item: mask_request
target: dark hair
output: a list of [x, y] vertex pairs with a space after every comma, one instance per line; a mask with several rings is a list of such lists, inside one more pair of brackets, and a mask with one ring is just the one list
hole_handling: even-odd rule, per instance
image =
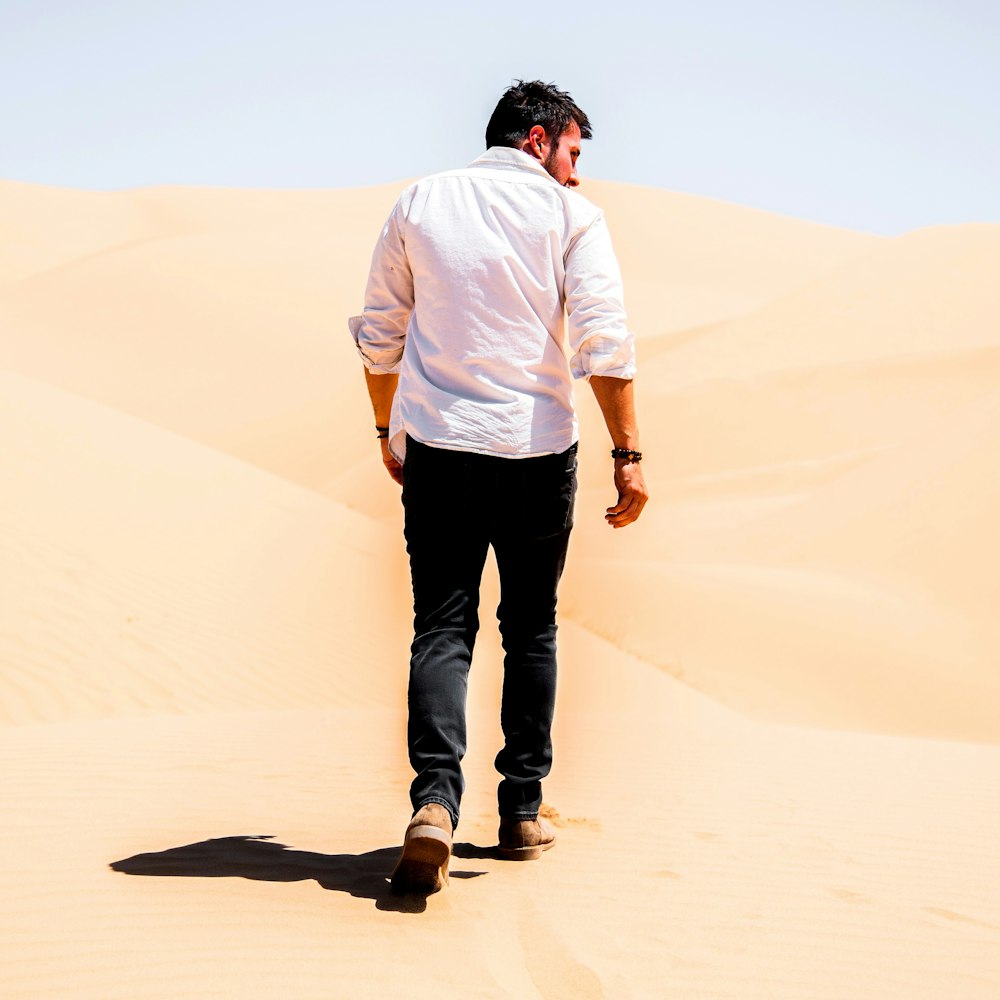
[[553, 141], [557, 141], [574, 120], [578, 125], [583, 139], [591, 139], [592, 131], [588, 117], [573, 101], [569, 94], [541, 81], [529, 81], [517, 80], [501, 97], [488, 123], [485, 136], [487, 148], [494, 146], [519, 147], [528, 136], [531, 128], [536, 125], [542, 126]]

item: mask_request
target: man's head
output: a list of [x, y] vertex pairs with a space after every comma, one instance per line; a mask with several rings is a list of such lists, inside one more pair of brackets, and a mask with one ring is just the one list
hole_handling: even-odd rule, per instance
[[591, 138], [592, 132], [589, 118], [573, 101], [569, 94], [541, 81], [517, 81], [502, 96], [491, 117], [486, 130], [486, 146], [506, 146], [520, 149], [539, 160], [551, 176], [564, 186], [575, 187], [578, 183], [575, 167], [582, 140]]

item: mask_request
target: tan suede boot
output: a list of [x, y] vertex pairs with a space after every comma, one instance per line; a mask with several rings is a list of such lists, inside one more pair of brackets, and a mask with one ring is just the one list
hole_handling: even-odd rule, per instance
[[429, 803], [418, 810], [409, 823], [405, 834], [402, 854], [391, 876], [391, 885], [394, 892], [428, 894], [439, 891], [448, 881], [448, 865], [452, 847], [452, 824], [449, 812], [438, 803]]
[[555, 845], [555, 831], [545, 819], [523, 820], [501, 817], [499, 829], [499, 843], [498, 852], [503, 859], [521, 861], [536, 860], [542, 853]]

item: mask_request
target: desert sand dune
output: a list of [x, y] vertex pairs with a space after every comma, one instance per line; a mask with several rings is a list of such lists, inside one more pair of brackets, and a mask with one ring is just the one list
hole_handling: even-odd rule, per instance
[[[35, 186], [7, 184], [0, 196], [17, 207], [0, 282], [0, 325], [7, 333], [0, 362], [7, 368], [103, 402], [247, 460], [316, 490], [332, 486], [346, 461], [364, 462], [369, 450], [349, 445], [364, 439], [340, 432], [345, 414], [354, 427], [365, 399], [350, 338], [338, 336], [345, 316], [357, 311], [375, 238], [399, 185], [344, 192], [250, 192], [162, 188], [99, 195], [55, 190], [51, 206]], [[643, 266], [629, 285], [629, 304], [641, 335], [652, 335], [693, 320], [715, 322], [747, 310], [880, 243], [879, 239], [695, 198], [655, 192], [642, 223], [673, 235], [653, 253], [637, 254], [630, 239], [618, 240]], [[625, 231], [636, 222], [642, 189], [595, 183], [613, 224]], [[33, 226], [44, 235], [45, 267], [25, 234]], [[683, 228], [674, 218], [697, 219], [699, 208], [707, 218]], [[65, 316], [74, 316], [74, 336], [66, 336]], [[679, 303], [692, 295], [697, 301], [678, 314]]]
[[[932, 228], [886, 242], [744, 317], [660, 340], [639, 381], [645, 437], [657, 443], [648, 468], [657, 470], [661, 497], [635, 530], [642, 556], [626, 574], [616, 543], [591, 519], [581, 529], [594, 570], [569, 582], [565, 612], [614, 642], [726, 702], [777, 719], [960, 739], [998, 740], [1000, 636], [993, 611], [1000, 597], [991, 568], [1000, 552], [1000, 525], [995, 514], [1000, 489], [999, 298], [992, 270], [1000, 233], [995, 225]], [[584, 580], [618, 573], [625, 581], [603, 600], [591, 601]], [[593, 406], [583, 406], [585, 443], [601, 439], [600, 419]], [[599, 463], [592, 461], [584, 485], [599, 504]], [[742, 671], [740, 649], [759, 651], [758, 670]], [[660, 614], [647, 613], [654, 592], [660, 598]]]
[[996, 316], [1000, 301], [996, 262], [1000, 256], [1000, 226], [985, 224], [928, 228], [882, 242], [745, 316], [679, 341], [675, 349], [659, 353], [648, 374], [657, 392], [671, 392], [691, 381], [704, 382], [723, 378], [741, 380], [763, 373], [870, 362], [949, 357], [959, 352], [997, 347]]
[[629, 280], [626, 290], [630, 318], [642, 339], [671, 334], [741, 316], [886, 243], [885, 238], [783, 217], [775, 214], [700, 197], [630, 185], [587, 180], [583, 192], [606, 211], [621, 265]]
[[[732, 403], [765, 400], [727, 440], [719, 408], [711, 411], [709, 427], [680, 415], [661, 424], [676, 430], [677, 452], [703, 465], [698, 473], [663, 479], [665, 496], [636, 528], [638, 555], [622, 553], [594, 517], [580, 525], [577, 542], [594, 569], [567, 582], [565, 612], [618, 644], [728, 702], [762, 711], [770, 717], [955, 738], [998, 741], [1000, 631], [994, 614], [1000, 597], [993, 567], [1000, 553], [1000, 528], [996, 516], [1000, 494], [1000, 395], [979, 369], [965, 379], [966, 402], [955, 399], [962, 387], [945, 371], [936, 398], [929, 398], [927, 372], [896, 380], [885, 398], [859, 410], [873, 426], [868, 438], [824, 455], [820, 433], [814, 437], [817, 455], [807, 458], [802, 423], [795, 424], [795, 405], [785, 405], [784, 421], [776, 418], [779, 385], [771, 379], [761, 393], [734, 392]], [[586, 581], [617, 575], [622, 581], [600, 601], [592, 600]], [[925, 401], [909, 427], [900, 411], [904, 386], [911, 402]], [[814, 400], [821, 385], [828, 392], [844, 384], [838, 375], [809, 381]], [[757, 669], [747, 674], [739, 666], [748, 647], [762, 654]], [[583, 495], [593, 510], [607, 494], [596, 482]], [[896, 410], [892, 422], [877, 423], [876, 413], [882, 407]], [[877, 401], [880, 382], [869, 376], [867, 392]], [[649, 614], [652, 594], [658, 595], [660, 613]], [[823, 426], [814, 412], [804, 427]], [[830, 411], [840, 423], [843, 413], [830, 401]], [[787, 403], [804, 399], [798, 386]], [[669, 469], [671, 436], [664, 434]], [[770, 455], [748, 454], [755, 444]], [[721, 407], [726, 393], [710, 394]], [[711, 455], [713, 443], [729, 451]]]
[[[467, 761], [469, 788], [449, 890], [420, 904], [390, 897], [384, 878], [400, 844], [399, 812], [408, 777], [386, 712], [365, 708], [194, 713], [22, 727], [2, 733], [11, 821], [0, 832], [6, 856], [21, 861], [0, 876], [14, 922], [2, 976], [6, 995], [99, 997], [248, 996], [391, 996], [405, 990], [417, 969], [426, 988], [456, 996], [825, 997], [992, 997], [995, 991], [996, 900], [992, 881], [1000, 752], [996, 748], [767, 725], [732, 714], [569, 624], [562, 638], [567, 659], [557, 737], [562, 753], [549, 793], [557, 804], [560, 845], [537, 866], [510, 866], [486, 856], [494, 836], [489, 716], [480, 714], [491, 655], [479, 661], [473, 696], [475, 735]], [[428, 962], [444, 938], [455, 952], [444, 962]], [[609, 671], [626, 680], [608, 686]]]
[[[369, 519], [256, 468], [115, 411], [18, 376], [5, 375], [1, 381], [4, 412], [15, 417], [0, 426], [11, 475], [0, 499], [4, 545], [2, 660], [4, 671], [3, 722], [46, 722], [127, 714], [354, 703], [401, 704], [399, 676], [380, 669], [406, 641], [407, 580], [384, 573], [386, 565], [398, 559], [396, 539]], [[353, 625], [377, 599], [386, 610], [386, 621], [375, 635], [360, 635]]]
[[0, 941], [0, 997], [25, 998], [389, 997], [419, 989], [453, 997], [994, 1000], [1000, 990], [1000, 890], [994, 834], [1000, 826], [997, 599], [1000, 329], [993, 271], [998, 227], [940, 227], [888, 241], [692, 197], [595, 181], [590, 192], [610, 216], [640, 343], [639, 401], [653, 502], [634, 529], [612, 533], [601, 520], [610, 496], [606, 434], [586, 386], [581, 387], [581, 489], [563, 601], [556, 765], [545, 792], [560, 842], [539, 864], [512, 865], [493, 858], [501, 649], [491, 620], [498, 587], [488, 567], [470, 695], [468, 787], [449, 889], [425, 901], [392, 898], [386, 885], [407, 816], [404, 735], [409, 592], [397, 489], [380, 468], [360, 369], [343, 322], [359, 306], [371, 244], [400, 184], [354, 192], [264, 192], [158, 188], [104, 195], [0, 184], [0, 715], [4, 928]]

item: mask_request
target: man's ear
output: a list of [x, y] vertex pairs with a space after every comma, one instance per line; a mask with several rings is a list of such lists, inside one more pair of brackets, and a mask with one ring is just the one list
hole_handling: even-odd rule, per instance
[[544, 148], [548, 141], [548, 137], [544, 128], [538, 124], [531, 127], [526, 139], [522, 145], [522, 150], [538, 160], [544, 162], [545, 156]]

